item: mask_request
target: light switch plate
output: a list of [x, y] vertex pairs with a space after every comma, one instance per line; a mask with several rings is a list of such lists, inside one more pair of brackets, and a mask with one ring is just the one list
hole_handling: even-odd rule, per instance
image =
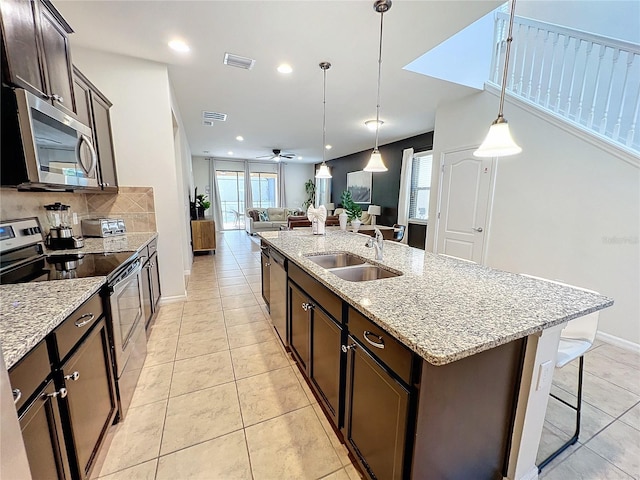
[[540, 364], [539, 369], [538, 379], [536, 387], [536, 392], [550, 385], [553, 377], [553, 372], [554, 366], [552, 361], [549, 360]]

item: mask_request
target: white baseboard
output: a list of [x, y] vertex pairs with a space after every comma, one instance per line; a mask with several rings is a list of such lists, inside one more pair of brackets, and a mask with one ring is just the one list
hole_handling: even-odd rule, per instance
[[640, 344], [635, 343], [603, 332], [598, 331], [596, 335], [597, 339], [609, 344], [637, 353], [640, 353]]
[[191, 271], [190, 269], [188, 270], [184, 270], [184, 276], [187, 277], [185, 276], [189, 276], [191, 275]]
[[187, 300], [187, 297], [185, 293], [184, 295], [180, 295], [168, 297], [162, 296], [159, 302], [160, 305], [183, 302]]

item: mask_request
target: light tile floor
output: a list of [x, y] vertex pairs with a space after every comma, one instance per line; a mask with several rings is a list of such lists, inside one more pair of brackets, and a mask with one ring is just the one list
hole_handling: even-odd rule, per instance
[[[147, 480], [200, 478], [209, 480], [252, 479], [258, 480], [309, 479], [355, 480], [360, 478], [301, 375], [281, 346], [268, 322], [268, 316], [261, 296], [259, 244], [242, 231], [218, 232], [217, 255], [196, 256], [189, 284], [187, 302], [161, 306], [148, 343], [149, 352], [126, 421], [115, 427], [110, 447], [96, 477], [103, 479]], [[540, 476], [546, 480], [640, 479], [640, 355], [600, 342], [585, 356], [585, 368], [582, 430], [579, 441], [548, 466]], [[550, 398], [539, 455], [542, 459], [572, 431], [572, 411]], [[577, 365], [570, 364], [555, 372], [553, 390], [568, 400], [574, 398]]]
[[159, 479], [255, 480], [306, 479], [360, 480], [359, 475], [290, 357], [281, 346], [268, 320], [268, 314], [261, 296], [260, 251], [258, 242], [241, 232], [218, 233], [218, 246], [216, 255], [196, 256], [188, 286], [186, 302], [162, 306], [152, 329], [148, 344], [148, 355], [126, 420], [114, 429], [108, 451], [92, 476], [104, 479]]

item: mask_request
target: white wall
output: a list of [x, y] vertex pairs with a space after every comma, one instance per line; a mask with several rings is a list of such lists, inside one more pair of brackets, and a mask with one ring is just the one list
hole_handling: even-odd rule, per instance
[[[524, 149], [520, 155], [498, 159], [495, 195], [491, 222], [488, 229], [487, 265], [512, 272], [524, 272], [596, 290], [615, 299], [614, 306], [602, 311], [600, 317], [600, 331], [640, 345], [640, 303], [637, 295], [640, 290], [640, 169], [612, 154], [612, 147], [598, 147], [543, 120], [508, 100], [505, 106], [505, 114], [516, 142]], [[440, 157], [443, 152], [478, 146], [497, 114], [498, 97], [485, 91], [441, 107], [437, 110], [434, 143], [434, 176], [438, 182]], [[433, 188], [431, 200], [430, 217], [435, 219], [437, 204], [437, 189]], [[426, 249], [433, 251], [434, 229], [430, 225]]]
[[287, 205], [288, 208], [302, 208], [303, 203], [307, 197], [304, 185], [307, 180], [314, 178], [315, 173], [313, 164], [297, 164], [287, 163], [285, 166], [285, 182]]
[[182, 231], [184, 202], [179, 192], [179, 186], [182, 180], [177, 174], [171, 108], [169, 79], [166, 65], [148, 61], [73, 46], [73, 60], [80, 70], [112, 101], [111, 117], [119, 184], [129, 186], [150, 186], [154, 187], [157, 230], [159, 234], [158, 246], [163, 297], [185, 297], [185, 292], [183, 256], [179, 253], [183, 251], [184, 236]]

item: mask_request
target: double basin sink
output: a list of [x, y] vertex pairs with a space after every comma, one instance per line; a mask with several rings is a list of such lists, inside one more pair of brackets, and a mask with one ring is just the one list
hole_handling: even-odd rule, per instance
[[335, 253], [317, 254], [305, 256], [306, 258], [329, 271], [340, 278], [348, 281], [357, 282], [396, 277], [402, 275], [402, 273], [368, 263], [366, 259], [348, 252], [339, 252]]

